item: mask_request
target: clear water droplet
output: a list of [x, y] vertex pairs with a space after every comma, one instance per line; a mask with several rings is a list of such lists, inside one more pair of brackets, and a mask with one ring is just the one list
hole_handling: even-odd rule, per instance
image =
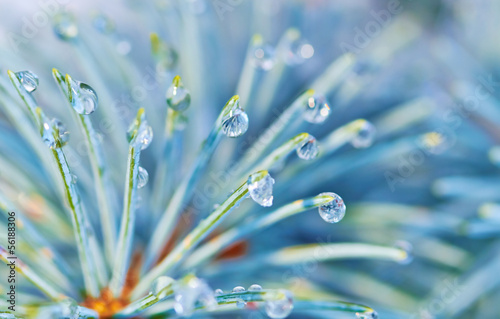
[[139, 166], [137, 179], [138, 179], [137, 187], [140, 188], [144, 187], [147, 183], [149, 179], [149, 175], [147, 171], [147, 170], [142, 167]]
[[346, 207], [342, 198], [338, 195], [334, 193], [330, 192], [326, 192], [318, 195], [327, 195], [335, 198], [330, 202], [326, 204], [322, 205], [318, 208], [320, 216], [328, 223], [336, 223], [340, 221], [344, 216], [346, 211]]
[[283, 297], [279, 299], [266, 301], [265, 306], [265, 310], [267, 315], [271, 318], [276, 319], [280, 319], [285, 318], [292, 312], [293, 308], [293, 298], [292, 294], [288, 291], [280, 291], [283, 295]]
[[273, 68], [275, 61], [275, 50], [271, 45], [265, 44], [264, 45], [256, 46], [253, 50], [251, 57], [251, 64], [256, 68], [261, 69], [267, 71]]
[[182, 111], [186, 110], [189, 106], [191, 101], [191, 97], [189, 92], [183, 85], [180, 79], [180, 77], [176, 76], [173, 81], [172, 85], [168, 89], [166, 95], [167, 104], [174, 110], [178, 111]]
[[65, 41], [69, 41], [75, 39], [78, 35], [78, 29], [75, 18], [71, 15], [67, 13], [59, 13], [54, 18], [54, 23], [53, 28], [56, 36]]
[[240, 299], [236, 301], [236, 307], [240, 309], [241, 309], [245, 308], [247, 303], [244, 300]]
[[52, 127], [50, 123], [46, 121], [41, 125], [43, 126], [42, 135], [42, 139], [45, 144], [50, 148], [52, 149], [56, 148], [56, 141], [54, 137], [54, 132]]
[[269, 175], [267, 171], [260, 171], [249, 176], [247, 182], [249, 193], [252, 199], [257, 203], [262, 206], [267, 207], [272, 206], [273, 200], [273, 189], [274, 179]]
[[37, 75], [30, 71], [19, 71], [21, 72], [16, 72], [15, 74], [21, 83], [24, 89], [29, 93], [30, 93], [36, 90], [39, 84], [39, 80], [37, 76]]
[[376, 130], [373, 124], [367, 121], [364, 121], [356, 135], [351, 141], [352, 146], [356, 148], [366, 148], [372, 145], [373, 142], [375, 138], [376, 132]]
[[169, 293], [169, 289], [167, 288], [171, 287], [174, 282], [175, 281], [171, 278], [167, 276], [160, 276], [152, 284], [150, 293], [154, 295], [159, 299], [161, 299], [166, 298]]
[[222, 295], [224, 293], [222, 289], [216, 289], [214, 292], [215, 295]]
[[237, 137], [243, 135], [247, 131], [249, 123], [248, 115], [240, 108], [232, 109], [226, 117], [222, 121], [222, 130], [225, 135], [229, 137]]
[[301, 145], [297, 147], [296, 151], [299, 158], [306, 160], [311, 160], [317, 157], [318, 153], [319, 153], [319, 149], [317, 140], [312, 136], [310, 135], [308, 139]]
[[356, 313], [356, 317], [359, 319], [378, 319], [378, 315], [377, 312], [373, 311], [372, 312], [358, 313]]
[[76, 112], [83, 115], [87, 115], [92, 113], [96, 110], [98, 103], [98, 98], [96, 93], [94, 89], [90, 86], [88, 84], [70, 79], [71, 91], [70, 101], [73, 107]]
[[314, 55], [314, 50], [313, 46], [303, 39], [299, 38], [289, 44], [289, 46], [285, 56], [285, 63], [292, 66], [298, 65], [303, 63]]
[[212, 309], [217, 306], [217, 302], [214, 296], [214, 292], [213, 291], [204, 280], [195, 277], [190, 279], [185, 283], [181, 284], [175, 288], [175, 300], [174, 309], [178, 315], [187, 316], [191, 315], [194, 309], [197, 302], [199, 302], [203, 305], [208, 309]]
[[75, 174], [71, 174], [71, 182], [72, 184], [76, 184], [78, 179], [78, 178]]
[[305, 120], [311, 123], [316, 124], [323, 123], [327, 119], [331, 112], [331, 109], [325, 97], [321, 95], [315, 95], [307, 99], [306, 109], [303, 115]]
[[54, 129], [57, 136], [57, 145], [60, 146], [64, 146], [68, 142], [70, 134], [63, 123], [59, 120], [55, 118], [53, 119], [52, 120], [52, 126]]
[[402, 257], [398, 262], [401, 264], [405, 265], [410, 263], [413, 261], [413, 257], [412, 252], [413, 254], [413, 248], [412, 244], [407, 241], [401, 240], [397, 240], [394, 246], [403, 250], [404, 251], [404, 255]]
[[261, 286], [257, 284], [255, 284], [251, 285], [248, 289], [248, 291], [261, 291], [262, 289], [262, 287]]
[[233, 288], [232, 292], [235, 293], [239, 293], [244, 292], [246, 291], [244, 287], [240, 286], [237, 286]]

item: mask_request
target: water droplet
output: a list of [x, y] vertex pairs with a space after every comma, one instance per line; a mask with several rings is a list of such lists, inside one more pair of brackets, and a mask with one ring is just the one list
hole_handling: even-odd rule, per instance
[[243, 135], [247, 131], [249, 123], [248, 115], [240, 108], [232, 109], [226, 117], [222, 121], [222, 130], [225, 135], [229, 137], [237, 137]]
[[356, 317], [359, 319], [378, 319], [378, 315], [377, 312], [373, 311], [369, 312], [361, 313], [356, 313]]
[[70, 101], [74, 109], [77, 113], [85, 115], [93, 113], [96, 109], [98, 104], [98, 98], [96, 93], [94, 89], [90, 86], [82, 82], [72, 80], [70, 77], [69, 79], [71, 87]]
[[56, 35], [61, 39], [65, 41], [69, 41], [75, 39], [78, 34], [78, 28], [74, 16], [67, 13], [59, 13], [54, 18], [54, 24], [53, 28]]
[[224, 293], [222, 289], [216, 289], [214, 292], [215, 295], [222, 295]]
[[145, 186], [147, 183], [149, 179], [149, 175], [147, 171], [147, 170], [142, 167], [139, 166], [137, 180], [138, 178], [137, 188], [141, 188]]
[[71, 174], [71, 182], [72, 184], [76, 184], [78, 179], [78, 178], [75, 174]]
[[257, 284], [255, 284], [251, 285], [248, 289], [248, 291], [261, 291], [262, 289], [262, 287], [261, 286]]
[[54, 132], [52, 126], [46, 121], [44, 121], [42, 125], [43, 126], [42, 135], [42, 139], [43, 141], [48, 147], [52, 149], [56, 148], [56, 140], [55, 140], [53, 132]]
[[153, 131], [151, 127], [145, 119], [143, 119], [138, 129], [137, 127], [137, 122], [133, 121], [129, 128], [127, 132], [127, 139], [132, 143], [133, 141], [134, 145], [133, 146], [137, 148], [138, 146], [142, 150], [146, 149], [151, 143], [153, 138]]
[[299, 158], [306, 160], [310, 160], [316, 158], [319, 152], [318, 143], [316, 139], [312, 136], [310, 135], [308, 139], [301, 145], [297, 147], [296, 151]]
[[299, 38], [289, 44], [288, 50], [285, 56], [285, 62], [289, 65], [298, 65], [303, 63], [314, 55], [314, 50], [313, 46], [303, 39]]
[[178, 315], [187, 316], [191, 315], [194, 309], [197, 302], [199, 302], [205, 306], [209, 310], [214, 308], [217, 304], [213, 291], [206, 282], [198, 278], [195, 277], [190, 279], [186, 282], [182, 284], [175, 288], [175, 300], [174, 309]]
[[257, 203], [262, 206], [267, 207], [272, 206], [273, 198], [272, 194], [273, 190], [274, 179], [269, 175], [267, 171], [260, 171], [249, 176], [247, 182], [249, 193], [252, 199]]
[[237, 286], [233, 288], [232, 292], [234, 293], [238, 293], [245, 292], [245, 288], [241, 286]]
[[352, 146], [356, 148], [366, 148], [372, 145], [373, 142], [376, 134], [376, 130], [373, 124], [367, 121], [364, 121], [357, 133], [356, 135], [351, 141]]
[[171, 287], [174, 282], [175, 281], [171, 278], [167, 276], [160, 276], [152, 284], [150, 293], [154, 295], [159, 299], [162, 299], [168, 296], [170, 292], [168, 288]]
[[271, 45], [265, 44], [263, 45], [256, 46], [253, 50], [251, 57], [251, 62], [254, 67], [259, 69], [266, 70], [271, 70], [275, 63], [275, 50]]
[[191, 97], [189, 91], [186, 89], [184, 87], [179, 76], [176, 76], [173, 81], [171, 85], [168, 89], [166, 94], [167, 104], [174, 110], [178, 111], [182, 111], [186, 110], [189, 106], [191, 101]]
[[241, 309], [245, 308], [247, 303], [244, 300], [240, 299], [236, 301], [236, 307], [240, 309]]
[[342, 198], [338, 195], [334, 193], [330, 192], [318, 194], [321, 195], [327, 195], [335, 198], [330, 202], [326, 204], [322, 205], [318, 208], [320, 216], [328, 223], [336, 223], [340, 221], [344, 216], [346, 211], [346, 207]]
[[412, 256], [413, 248], [412, 244], [407, 241], [401, 240], [396, 241], [396, 242], [394, 246], [403, 250], [404, 251], [404, 255], [402, 257], [398, 262], [405, 265], [411, 263], [413, 259], [413, 254]]
[[24, 89], [29, 93], [30, 93], [36, 90], [39, 84], [39, 80], [37, 76], [37, 75], [30, 71], [19, 71], [21, 72], [16, 72], [15, 74], [21, 83]]
[[311, 123], [317, 124], [322, 123], [327, 119], [331, 112], [329, 104], [324, 96], [320, 95], [315, 95], [307, 99], [306, 108], [304, 115], [305, 120]]
[[69, 133], [64, 124], [59, 120], [55, 118], [53, 119], [52, 120], [52, 127], [54, 128], [56, 136], [57, 136], [57, 144], [59, 147], [64, 146], [68, 142], [70, 134]]
[[147, 125], [146, 121], [141, 126], [138, 133], [137, 132], [136, 143], [140, 143], [141, 149], [142, 150], [146, 149], [150, 144], [153, 138], [153, 132], [151, 126]]
[[292, 294], [288, 291], [283, 291], [283, 290], [279, 292], [283, 294], [282, 298], [276, 300], [272, 300], [266, 301], [265, 306], [266, 314], [271, 318], [276, 319], [280, 319], [285, 318], [292, 312], [293, 308], [293, 298]]
[[0, 318], [3, 319], [16, 319], [16, 318], [13, 314], [9, 313], [0, 313]]

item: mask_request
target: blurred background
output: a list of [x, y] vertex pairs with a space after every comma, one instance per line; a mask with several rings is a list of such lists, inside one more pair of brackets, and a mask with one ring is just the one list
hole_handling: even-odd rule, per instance
[[[99, 95], [96, 128], [111, 147], [105, 149], [108, 160], [117, 158], [116, 148], [124, 135], [106, 122], [106, 106], [117, 110], [118, 122], [126, 128], [139, 107], [145, 107], [156, 135], [161, 136], [166, 112], [165, 93], [174, 75], [180, 74], [192, 97], [180, 146], [184, 157], [177, 164], [177, 178], [186, 172], [222, 107], [233, 94], [239, 94], [251, 121], [248, 131], [240, 140], [224, 139], [196, 190], [187, 214], [196, 218], [226, 197], [230, 189], [216, 190], [214, 195], [206, 196], [206, 186], [218, 182], [220, 173], [228, 169], [301, 93], [311, 87], [325, 94], [333, 112], [320, 126], [306, 122], [295, 123], [272, 145], [279, 145], [295, 134], [305, 130], [320, 139], [336, 129], [360, 117], [372, 122], [377, 132], [370, 148], [347, 144], [303, 168], [296, 158], [286, 160], [285, 168], [276, 168], [275, 206], [330, 190], [341, 195], [347, 206], [346, 218], [333, 226], [306, 212], [252, 236], [248, 241], [241, 243], [236, 258], [244, 259], [292, 245], [311, 243], [360, 242], [402, 247], [413, 256], [401, 263], [365, 259], [343, 260], [246, 269], [214, 274], [208, 267], [205, 274], [213, 287], [229, 288], [227, 278], [246, 286], [258, 281], [287, 287], [297, 295], [333, 296], [338, 299], [366, 304], [378, 311], [380, 318], [497, 318], [500, 295], [500, 210], [498, 189], [500, 157], [500, 90], [499, 57], [500, 2], [483, 0], [397, 1], [341, 0], [212, 0], [100, 1], [43, 0], [37, 1], [0, 2], [0, 71], [30, 69], [41, 79], [37, 92], [38, 103], [65, 122], [72, 120], [50, 72], [54, 67], [92, 85]], [[0, 109], [0, 154], [21, 158], [31, 166], [22, 146], [11, 146], [22, 139]], [[80, 151], [82, 138], [76, 129], [69, 143], [76, 151], [72, 162], [82, 185], [90, 178], [88, 166]], [[156, 138], [141, 160], [152, 178], [156, 173], [160, 141]], [[148, 195], [142, 194], [145, 204], [138, 209], [144, 218], [138, 220], [139, 245], [150, 233]], [[346, 53], [356, 58], [354, 68], [341, 76], [334, 76], [327, 70]], [[112, 177], [121, 185], [126, 161], [116, 161]], [[151, 32], [164, 41], [160, 50], [151, 46]], [[333, 318], [324, 314], [303, 314], [296, 318]], [[151, 192], [155, 184], [151, 181], [144, 192]], [[85, 200], [85, 186], [80, 186]]]

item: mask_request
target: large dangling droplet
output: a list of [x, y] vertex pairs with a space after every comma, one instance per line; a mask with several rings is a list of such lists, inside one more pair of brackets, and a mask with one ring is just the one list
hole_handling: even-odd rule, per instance
[[240, 108], [236, 108], [231, 110], [229, 114], [222, 120], [222, 130], [225, 135], [229, 137], [237, 137], [243, 135], [248, 129], [249, 122], [248, 115]]
[[346, 207], [342, 198], [338, 195], [334, 193], [330, 192], [318, 194], [321, 195], [325, 195], [333, 197], [332, 201], [318, 207], [320, 217], [321, 215], [322, 219], [329, 223], [336, 223], [340, 221], [344, 216], [346, 211]]
[[262, 206], [267, 207], [272, 206], [273, 200], [273, 189], [274, 179], [269, 175], [267, 171], [259, 171], [249, 176], [247, 182], [249, 193], [252, 199], [257, 203]]
[[299, 158], [306, 160], [311, 160], [317, 157], [318, 153], [319, 153], [319, 149], [317, 140], [312, 136], [310, 135], [308, 139], [301, 145], [297, 147], [296, 151]]
[[29, 93], [30, 93], [36, 90], [39, 84], [39, 80], [37, 76], [37, 75], [30, 71], [19, 71], [21, 72], [16, 72], [15, 74], [21, 83], [24, 89]]
[[97, 95], [95, 91], [92, 87], [87, 84], [77, 81], [72, 80], [68, 75], [67, 77], [67, 81], [70, 81], [71, 92], [70, 93], [70, 100], [71, 104], [76, 112], [83, 115], [87, 115], [92, 113], [96, 110], [98, 103], [98, 99]]

